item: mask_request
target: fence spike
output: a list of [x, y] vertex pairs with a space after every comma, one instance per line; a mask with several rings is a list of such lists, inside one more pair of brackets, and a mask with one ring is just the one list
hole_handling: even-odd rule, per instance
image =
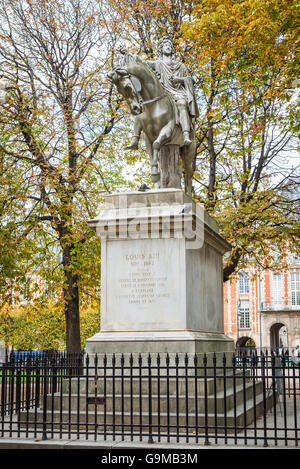
[[198, 356], [195, 352], [194, 357], [194, 365], [197, 366], [198, 362]]

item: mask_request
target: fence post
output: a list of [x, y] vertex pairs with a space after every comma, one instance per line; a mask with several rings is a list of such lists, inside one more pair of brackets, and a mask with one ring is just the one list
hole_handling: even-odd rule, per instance
[[263, 391], [263, 411], [264, 431], [264, 447], [268, 447], [267, 436], [266, 415], [266, 387], [265, 368], [265, 356], [263, 352], [262, 351], [261, 362], [262, 371]]
[[296, 389], [295, 370], [295, 363], [294, 360], [292, 365], [293, 377], [293, 402], [294, 418], [295, 436], [295, 441], [297, 447], [298, 445], [298, 434], [297, 430], [298, 426], [297, 417], [297, 412]]
[[106, 442], [107, 434], [107, 355], [105, 352], [103, 360], [103, 375], [104, 385], [103, 389], [104, 399], [104, 422], [103, 420], [104, 428], [104, 439]]
[[225, 443], [226, 445], [228, 441], [227, 436], [227, 378], [227, 361], [225, 352], [224, 351], [222, 360], [223, 362], [223, 389], [224, 409], [224, 423], [225, 439]]
[[43, 374], [44, 378], [43, 387], [43, 427], [42, 440], [47, 440], [47, 383], [48, 379], [47, 372], [47, 363], [48, 362], [44, 361]]
[[179, 373], [178, 369], [179, 365], [179, 358], [178, 353], [176, 353], [175, 358], [176, 376], [176, 426], [177, 442], [179, 442], [179, 377], [178, 373]]
[[143, 435], [142, 418], [142, 413], [143, 415], [142, 408], [142, 393], [143, 395], [142, 386], [142, 356], [140, 352], [138, 357], [139, 375], [138, 373], [139, 381], [139, 431], [139, 438], [141, 442], [142, 440]]
[[52, 370], [52, 385], [53, 393], [56, 393], [57, 391], [57, 370], [58, 372], [56, 361], [54, 357], [52, 360], [53, 367]]
[[213, 355], [213, 370], [214, 396], [214, 412], [215, 438], [215, 442], [217, 445], [218, 439], [218, 417], [217, 413], [218, 409], [217, 402], [217, 357], [215, 352]]
[[168, 353], [167, 352], [166, 359], [166, 375], [167, 395], [167, 437], [167, 441], [170, 442], [170, 368], [169, 370], [170, 362], [170, 358]]
[[248, 356], [245, 353], [242, 358], [242, 379], [243, 399], [243, 405], [244, 419], [243, 417], [244, 425], [244, 441], [245, 447], [247, 444], [247, 402], [246, 383], [246, 368]]
[[124, 441], [124, 374], [125, 358], [123, 353], [122, 352], [120, 364], [121, 366], [121, 429], [122, 441]]
[[277, 411], [276, 407], [277, 401], [277, 394], [280, 395], [277, 392], [277, 385], [276, 380], [277, 380], [276, 359], [274, 353], [274, 351], [271, 351], [271, 362], [272, 384], [268, 390], [268, 394], [267, 397], [269, 397], [271, 393], [272, 397], [272, 404], [271, 413], [273, 409], [274, 414], [273, 418], [274, 426], [274, 438], [275, 444], [277, 447]]
[[5, 386], [6, 388], [5, 381], [5, 363], [3, 363], [1, 367], [1, 381], [2, 379], [1, 386], [1, 398], [0, 405], [1, 414], [2, 434], [2, 438], [4, 435], [4, 418], [5, 412], [4, 414], [5, 404]]
[[115, 398], [116, 392], [115, 388], [116, 384], [115, 382], [116, 364], [116, 358], [115, 353], [113, 353], [112, 360], [112, 425], [113, 437], [113, 441], [115, 441], [116, 424], [115, 423]]
[[28, 437], [29, 427], [29, 415], [30, 405], [31, 385], [31, 372], [32, 360], [32, 356], [29, 352], [27, 359], [25, 357], [24, 364], [26, 372], [25, 385], [26, 386], [25, 393], [25, 398], [26, 406], [25, 404], [26, 412], [26, 437]]
[[188, 368], [189, 360], [187, 352], [185, 355], [185, 388], [186, 408], [186, 441], [188, 444], [189, 440], [189, 399], [188, 380]]
[[2, 370], [1, 374], [2, 378], [1, 395], [1, 408], [2, 428], [2, 436], [4, 436], [4, 432], [3, 434], [4, 428], [4, 417], [6, 413], [6, 380], [7, 368], [7, 364], [5, 363], [3, 364], [2, 365]]
[[133, 364], [134, 362], [133, 355], [131, 352], [129, 360], [130, 370], [130, 425], [131, 441], [133, 441], [133, 426], [134, 422], [133, 417], [134, 412], [133, 401]]
[[195, 398], [195, 424], [196, 438], [196, 442], [197, 444], [199, 440], [198, 435], [198, 357], [196, 353], [194, 355], [194, 384], [195, 392], [194, 390]]
[[160, 355], [158, 352], [157, 359], [157, 415], [158, 423], [157, 421], [158, 427], [158, 439], [159, 443], [161, 441], [161, 437], [160, 432], [161, 434], [160, 421], [161, 423], [160, 416], [161, 401], [160, 392], [160, 365], [161, 361], [160, 359]]
[[27, 416], [30, 406], [30, 400], [31, 374], [31, 357], [29, 353], [27, 360], [23, 362], [24, 363], [26, 371], [26, 381], [25, 379], [26, 385], [26, 394], [25, 392], [26, 398], [26, 408]]
[[96, 352], [94, 360], [95, 373], [94, 376], [94, 441], [98, 440], [97, 439], [98, 424], [97, 415], [97, 405], [98, 385], [98, 355]]
[[[287, 407], [286, 396], [287, 392], [286, 387], [286, 381], [287, 379], [289, 383], [289, 379], [286, 374], [286, 367], [288, 363], [288, 361], [286, 357], [286, 354], [282, 353], [281, 360], [282, 358], [282, 376], [283, 392], [282, 390], [283, 398], [283, 406], [284, 426], [284, 432], [285, 446], [287, 446], [288, 442], [287, 421]], [[289, 372], [287, 369], [287, 375]]]
[[[17, 367], [16, 374], [16, 411], [18, 415], [20, 414], [21, 406], [21, 371], [20, 367]], [[26, 402], [26, 406], [27, 408], [27, 404]], [[19, 421], [19, 418], [18, 419]]]
[[151, 366], [151, 355], [149, 352], [148, 359], [148, 393], [149, 413], [149, 436], [148, 443], [153, 443], [152, 430], [152, 385]]
[[35, 363], [35, 408], [37, 409], [40, 405], [40, 357], [37, 357]]
[[256, 407], [256, 380], [257, 372], [256, 368], [257, 364], [257, 360], [254, 353], [251, 352], [250, 372], [251, 374], [252, 384], [253, 404], [254, 425], [254, 444], [257, 445], [257, 417], [256, 412], [257, 414]]
[[232, 361], [233, 381], [233, 401], [234, 421], [234, 428], [235, 444], [237, 444], [237, 402], [236, 383], [236, 365], [237, 361], [235, 353], [233, 353], [232, 357]]
[[205, 413], [205, 445], [209, 445], [210, 444], [208, 434], [208, 398], [207, 379], [207, 356], [205, 352], [204, 355], [203, 359], [204, 371], [204, 393]]

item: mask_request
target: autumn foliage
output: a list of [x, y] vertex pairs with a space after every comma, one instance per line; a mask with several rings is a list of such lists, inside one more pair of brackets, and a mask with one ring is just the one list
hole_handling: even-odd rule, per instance
[[[297, 22], [297, 4], [295, 0], [121, 0], [93, 1], [87, 0], [47, 1], [0, 0], [0, 75], [7, 84], [7, 100], [1, 105], [0, 126], [0, 285], [2, 310], [13, 324], [23, 324], [24, 331], [37, 330], [40, 347], [58, 347], [64, 339], [69, 351], [79, 351], [89, 331], [90, 311], [100, 295], [100, 242], [85, 222], [96, 215], [105, 194], [138, 186], [143, 182], [149, 183], [149, 163], [143, 146], [136, 152], [125, 153], [123, 147], [128, 143], [132, 121], [125, 103], [106, 77], [121, 46], [144, 58], [155, 57], [158, 38], [168, 34], [174, 38], [178, 54], [193, 75], [200, 113], [196, 128], [197, 148], [192, 195], [219, 221], [221, 233], [232, 245], [232, 250], [224, 260], [224, 281], [250, 261], [264, 267], [282, 267], [283, 256], [272, 256], [273, 251], [299, 250], [298, 162], [296, 154], [299, 113], [297, 98], [297, 56], [299, 44], [299, 26]], [[26, 278], [34, 270], [47, 284], [42, 303], [19, 309], [16, 314], [7, 309], [14, 285], [31, 300]], [[25, 334], [18, 346], [35, 346]], [[39, 307], [43, 321], [38, 318]]]
[[[0, 337], [4, 346], [19, 350], [61, 350], [65, 349], [65, 340], [66, 328], [63, 307], [61, 303], [53, 300], [46, 301], [40, 299], [28, 304], [20, 305], [13, 308], [9, 305], [2, 306], [0, 314]], [[91, 302], [87, 305], [82, 305], [80, 314], [81, 330], [81, 347], [84, 348], [86, 339], [98, 332], [100, 319], [98, 302]]]

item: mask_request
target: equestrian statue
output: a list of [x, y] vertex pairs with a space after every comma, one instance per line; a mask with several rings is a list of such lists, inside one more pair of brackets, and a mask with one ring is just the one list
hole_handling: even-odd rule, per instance
[[195, 121], [199, 115], [193, 86], [193, 80], [186, 67], [175, 58], [175, 52], [172, 39], [164, 36], [158, 43], [157, 59], [153, 61], [143, 61], [137, 56], [131, 55], [126, 50], [121, 50], [111, 71], [108, 76], [125, 99], [131, 112], [135, 117], [133, 136], [130, 144], [125, 148], [131, 150], [138, 149], [139, 140], [142, 132], [145, 140], [147, 151], [150, 157], [152, 182], [158, 187], [162, 188], [171, 187], [181, 188], [181, 173], [180, 158], [182, 159], [184, 170], [185, 191], [190, 195], [192, 188], [192, 178], [196, 152], [195, 131]]

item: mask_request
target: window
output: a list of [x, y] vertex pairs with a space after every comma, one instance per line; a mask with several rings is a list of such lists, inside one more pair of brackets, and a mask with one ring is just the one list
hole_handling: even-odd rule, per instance
[[291, 264], [295, 264], [299, 263], [299, 260], [296, 254], [294, 253], [290, 253], [289, 256], [289, 263]]
[[238, 314], [239, 312], [239, 327], [242, 329], [250, 329], [250, 310], [249, 301], [245, 300], [240, 300], [239, 305], [239, 309]]
[[242, 294], [249, 294], [249, 277], [247, 273], [240, 273], [239, 276], [239, 293]]
[[283, 294], [282, 282], [282, 278], [281, 274], [273, 274], [272, 279], [272, 291], [271, 295], [272, 297], [272, 302], [275, 304], [282, 304], [284, 295]]
[[292, 272], [291, 275], [291, 297], [292, 305], [295, 306], [300, 306], [300, 273], [298, 272]]

